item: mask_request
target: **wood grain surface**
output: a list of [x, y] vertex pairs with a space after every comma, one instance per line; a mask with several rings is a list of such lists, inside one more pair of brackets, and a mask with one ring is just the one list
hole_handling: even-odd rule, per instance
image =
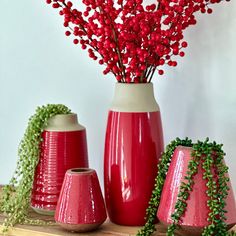
[[[140, 227], [131, 227], [121, 226], [114, 224], [107, 220], [98, 230], [91, 232], [82, 234], [70, 232], [66, 231], [57, 225], [51, 226], [39, 226], [21, 225], [17, 225], [9, 230], [7, 235], [14, 236], [66, 236], [85, 235], [104, 236], [108, 235], [117, 236], [131, 236], [136, 235]], [[153, 236], [166, 236], [166, 227], [160, 223], [155, 226], [157, 230]], [[32, 218], [48, 220], [53, 220], [53, 217], [49, 216], [43, 216], [38, 214], [31, 210], [30, 214]], [[0, 214], [0, 236], [3, 227], [2, 226], [5, 217]], [[185, 235], [192, 236], [187, 234], [182, 231], [178, 231], [174, 234], [177, 236], [187, 236]], [[1, 186], [0, 188], [0, 195], [1, 193]], [[233, 228], [236, 230], [236, 227]]]

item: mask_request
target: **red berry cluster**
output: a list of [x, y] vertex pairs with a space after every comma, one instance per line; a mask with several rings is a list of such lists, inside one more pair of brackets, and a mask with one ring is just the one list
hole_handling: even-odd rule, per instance
[[71, 1], [63, 0], [46, 0], [47, 3], [52, 5], [53, 8], [58, 8], [60, 15], [64, 16], [64, 25], [67, 29], [65, 35], [74, 37], [73, 42], [81, 45], [82, 49], [87, 49], [91, 58], [106, 66], [103, 74], [113, 73], [119, 82], [133, 83], [141, 83], [150, 82], [156, 70], [161, 75], [165, 72], [159, 68], [165, 64], [176, 67], [177, 63], [174, 57], [178, 55], [182, 57], [185, 55], [183, 48], [187, 47], [183, 34], [184, 30], [191, 25], [195, 25], [197, 21], [195, 17], [196, 12], [207, 13], [211, 14], [212, 10], [209, 5], [220, 2], [224, 0], [156, 0], [154, 4], [145, 5], [143, 0], [81, 0], [86, 7], [83, 12], [76, 9]]

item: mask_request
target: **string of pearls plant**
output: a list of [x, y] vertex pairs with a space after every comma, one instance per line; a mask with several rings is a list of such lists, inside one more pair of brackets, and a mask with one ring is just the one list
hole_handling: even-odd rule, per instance
[[[178, 138], [173, 141], [167, 146], [165, 151], [162, 156], [160, 163], [158, 165], [158, 174], [155, 181], [155, 185], [146, 213], [146, 218], [147, 220], [145, 225], [137, 234], [137, 236], [149, 236], [156, 230], [154, 223], [156, 218], [157, 210], [160, 202], [161, 194], [166, 176], [174, 151], [177, 146], [181, 146], [192, 147], [193, 150], [191, 154], [192, 158], [188, 165], [187, 175], [185, 177], [185, 181], [181, 183], [180, 190], [175, 207], [175, 211], [172, 215], [173, 223], [168, 228], [166, 236], [174, 236], [175, 229], [179, 228], [179, 222], [187, 207], [187, 200], [194, 186], [193, 176], [197, 174], [200, 164], [204, 170], [203, 178], [207, 180], [207, 195], [209, 199], [206, 204], [209, 206], [210, 211], [208, 217], [209, 225], [205, 227], [202, 233], [203, 236], [210, 236], [214, 235], [221, 236], [235, 236], [236, 232], [227, 232], [227, 229], [225, 221], [226, 220], [224, 206], [225, 208], [225, 200], [228, 194], [229, 189], [228, 184], [229, 178], [227, 177], [228, 169], [223, 160], [224, 160], [225, 153], [222, 149], [223, 144], [218, 144], [215, 142], [210, 143], [208, 137], [204, 142], [198, 141], [197, 143], [193, 144], [191, 140], [187, 138], [183, 140]], [[216, 168], [218, 175], [218, 183], [214, 180], [212, 171], [213, 167]]]
[[7, 216], [5, 220], [4, 225], [3, 232], [6, 232], [8, 229], [16, 224], [34, 224], [38, 225], [43, 224], [49, 224], [51, 223], [40, 220], [31, 219], [28, 214], [29, 210], [31, 194], [32, 187], [34, 178], [35, 170], [39, 160], [40, 144], [42, 140], [41, 135], [50, 118], [58, 114], [69, 114], [71, 113], [70, 109], [63, 105], [59, 104], [49, 104], [49, 105], [38, 107], [34, 115], [30, 117], [29, 122], [24, 135], [20, 143], [18, 150], [18, 159], [16, 169], [8, 185], [3, 188], [0, 201], [0, 212], [4, 213]]

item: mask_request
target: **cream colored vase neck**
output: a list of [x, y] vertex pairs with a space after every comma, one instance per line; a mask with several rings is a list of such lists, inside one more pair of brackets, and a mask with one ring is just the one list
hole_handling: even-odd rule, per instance
[[49, 119], [47, 126], [45, 128], [46, 131], [77, 131], [85, 129], [83, 126], [78, 123], [77, 114], [63, 114], [61, 115], [56, 115]]
[[153, 85], [152, 83], [132, 84], [120, 83], [116, 83], [115, 88], [115, 92], [113, 100], [111, 106], [110, 110], [120, 112], [150, 112], [159, 111], [159, 107], [155, 99], [154, 94]]

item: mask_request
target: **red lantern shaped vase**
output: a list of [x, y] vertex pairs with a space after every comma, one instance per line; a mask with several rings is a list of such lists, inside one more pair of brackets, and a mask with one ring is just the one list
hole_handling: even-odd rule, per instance
[[48, 125], [43, 132], [42, 135], [43, 140], [41, 144], [41, 149], [39, 163], [36, 169], [32, 192], [31, 203], [32, 208], [37, 212], [41, 214], [51, 215], [54, 214], [65, 174], [68, 169], [82, 167], [88, 167], [87, 143], [86, 140], [86, 131], [84, 127], [78, 123], [77, 116], [76, 114], [69, 114], [67, 115], [57, 115], [49, 119]]
[[[178, 146], [174, 152], [170, 166], [167, 174], [162, 193], [160, 203], [157, 214], [159, 220], [163, 223], [167, 225], [172, 224], [171, 216], [174, 212], [178, 194], [179, 194], [181, 182], [184, 181], [188, 168], [188, 164], [191, 158], [192, 147], [188, 147]], [[201, 235], [202, 229], [210, 223], [207, 221], [209, 210], [207, 205], [208, 197], [206, 193], [207, 189], [206, 184], [207, 183], [203, 176], [204, 171], [200, 165], [197, 174], [193, 177], [194, 184], [193, 188], [187, 201], [187, 207], [185, 213], [181, 218], [181, 220], [179, 223], [184, 231], [186, 231], [187, 235]], [[225, 210], [227, 211], [226, 216], [227, 218], [226, 223], [230, 229], [236, 222], [236, 210], [235, 201], [231, 184], [229, 181], [229, 188], [230, 186], [229, 194], [226, 199], [226, 205]]]
[[104, 200], [102, 194], [97, 175], [95, 171], [96, 170], [83, 168], [74, 169], [68, 170], [65, 176], [55, 215], [55, 221], [61, 225], [64, 228], [70, 231], [85, 232], [93, 230], [99, 227], [107, 218]]
[[161, 119], [159, 107], [155, 100], [152, 83], [142, 84], [128, 84], [116, 83], [115, 94], [112, 105], [109, 112], [107, 125], [105, 145], [104, 177], [105, 189], [105, 198], [109, 216], [112, 222], [122, 225], [139, 226], [145, 224], [145, 214], [152, 191], [154, 187], [155, 177], [157, 173], [157, 164], [163, 150], [163, 139]]

